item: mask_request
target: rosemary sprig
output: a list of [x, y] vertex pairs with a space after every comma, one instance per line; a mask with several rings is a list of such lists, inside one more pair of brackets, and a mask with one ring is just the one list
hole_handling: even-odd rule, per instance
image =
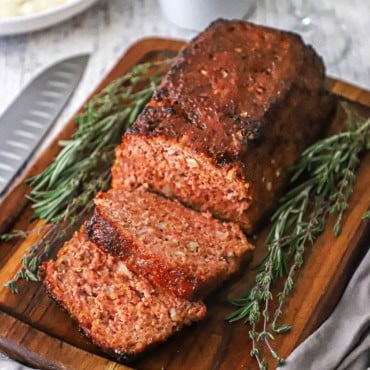
[[[45, 226], [41, 228], [45, 235], [40, 241], [30, 248], [22, 260], [22, 268], [13, 279], [6, 284], [14, 294], [20, 290], [17, 283], [21, 279], [36, 281], [39, 264], [45, 259], [49, 257], [53, 247], [65, 237], [66, 232], [77, 228], [82, 219], [93, 207], [92, 200], [97, 192], [107, 190], [110, 185], [111, 169], [114, 159], [114, 149], [120, 142], [122, 136], [135, 120], [138, 115], [148, 101], [173, 60], [169, 59], [158, 62], [139, 64], [121, 78], [116, 80], [87, 103], [83, 112], [75, 118], [77, 128], [71, 139], [59, 142], [62, 149], [51, 165], [40, 174], [27, 181], [33, 187], [29, 197], [35, 213], [35, 218], [44, 220]], [[9, 234], [0, 235], [0, 240], [6, 241], [18, 237], [26, 237], [29, 233], [17, 230]]]
[[[305, 248], [312, 246], [324, 229], [329, 214], [335, 215], [336, 219], [333, 231], [335, 236], [339, 235], [343, 215], [348, 206], [348, 202], [353, 190], [356, 169], [362, 152], [370, 149], [370, 119], [366, 120], [354, 114], [345, 106], [348, 115], [347, 130], [333, 135], [314, 144], [305, 150], [292, 170], [292, 182], [294, 186], [280, 201], [280, 206], [271, 219], [272, 223], [270, 231], [266, 241], [268, 251], [266, 256], [259, 266], [254, 285], [245, 296], [230, 302], [239, 308], [226, 318], [231, 322], [241, 320], [250, 325], [249, 335], [252, 340], [252, 357], [255, 357], [260, 369], [267, 369], [267, 362], [261, 354], [259, 345], [264, 344], [280, 366], [285, 362], [273, 348], [272, 343], [275, 334], [286, 333], [292, 328], [286, 324], [281, 325], [277, 323], [283, 312], [283, 306], [294, 286], [294, 278], [297, 271], [303, 264]], [[284, 278], [282, 290], [274, 297], [272, 291], [273, 284], [280, 278]], [[276, 309], [271, 312], [270, 303], [273, 299], [277, 299], [278, 305]], [[259, 323], [262, 329], [256, 330]]]
[[[29, 197], [33, 204], [36, 217], [54, 223], [68, 219], [77, 213], [79, 208], [88, 205], [96, 191], [105, 190], [109, 184], [107, 180], [114, 157], [114, 147], [120, 143], [122, 135], [134, 121], [138, 114], [149, 100], [160, 81], [163, 74], [168, 67], [170, 61], [166, 60], [165, 62], [140, 64], [123, 77], [115, 81], [100, 94], [92, 98], [87, 104], [83, 113], [76, 117], [77, 129], [70, 140], [62, 141], [58, 144], [63, 148], [52, 164], [41, 174], [28, 180], [29, 183], [33, 188]], [[156, 73], [147, 74], [150, 69], [156, 69]]]

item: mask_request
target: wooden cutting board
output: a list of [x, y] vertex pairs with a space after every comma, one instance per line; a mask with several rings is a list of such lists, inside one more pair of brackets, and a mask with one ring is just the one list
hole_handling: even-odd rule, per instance
[[[12, 277], [20, 267], [20, 257], [40, 236], [33, 232], [26, 240], [0, 244], [0, 350], [19, 360], [36, 367], [50, 369], [124, 369], [128, 367], [110, 360], [78, 332], [76, 325], [46, 294], [40, 283], [22, 283], [20, 295], [13, 295], [2, 285]], [[284, 322], [294, 325], [291, 333], [277, 337], [274, 345], [282, 356], [286, 356], [324, 321], [338, 300], [351, 274], [365, 251], [370, 232], [369, 222], [361, 221], [361, 217], [369, 207], [370, 197], [370, 155], [362, 159], [350, 206], [345, 215], [342, 233], [337, 239], [333, 236], [331, 224], [327, 227], [326, 231], [306, 254], [305, 264], [299, 275], [294, 292], [286, 307]], [[239, 277], [228, 283], [206, 300], [209, 312], [205, 320], [181, 331], [128, 366], [141, 369], [228, 369], [257, 369], [256, 364], [249, 356], [251, 345], [248, 335], [248, 327], [241, 323], [229, 324], [224, 321], [224, 317], [233, 310], [228, 301], [231, 297], [237, 297], [247, 291], [254, 278], [253, 268], [260, 261], [266, 250], [263, 244], [266, 233], [265, 229], [257, 235], [255, 252], [251, 263], [243, 269]], [[180, 49], [184, 42], [164, 39], [151, 38], [140, 41], [131, 47], [98, 88], [97, 92], [138, 62], [172, 55]], [[0, 204], [0, 232], [11, 228], [30, 229], [37, 224], [29, 222], [33, 212], [23, 196], [29, 191], [21, 178]], [[348, 84], [334, 80], [328, 80], [328, 87], [334, 92], [358, 107], [362, 114], [370, 116], [370, 93]], [[24, 177], [39, 173], [51, 162], [59, 150], [57, 140], [69, 138], [74, 129], [74, 123], [70, 121], [59, 136], [28, 170]], [[338, 116], [334, 125], [339, 124], [342, 117]], [[270, 361], [273, 369], [276, 362]]]

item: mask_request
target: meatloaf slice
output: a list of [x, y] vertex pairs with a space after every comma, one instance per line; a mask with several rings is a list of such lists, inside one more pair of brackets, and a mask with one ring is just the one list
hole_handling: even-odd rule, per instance
[[115, 189], [98, 195], [95, 200], [96, 208], [95, 213], [90, 222], [86, 224], [85, 228], [88, 238], [108, 252], [123, 258], [129, 269], [140, 275], [145, 277], [179, 297], [194, 300], [203, 297], [231, 275], [237, 271], [246, 252], [251, 248], [240, 228], [235, 224], [216, 220], [209, 214], [202, 214], [190, 209], [186, 208], [178, 202], [169, 200], [159, 195], [151, 193], [139, 188], [133, 191]]
[[208, 210], [215, 216], [239, 223], [247, 232], [251, 232], [265, 215], [271, 210], [287, 182], [289, 169], [299, 157], [300, 153], [320, 135], [326, 127], [334, 111], [336, 101], [325, 91], [325, 69], [321, 59], [310, 46], [306, 46], [300, 37], [291, 33], [275, 30], [245, 22], [220, 20], [215, 22], [186, 46], [180, 53], [173, 66], [131, 130], [124, 136], [122, 144], [117, 150], [117, 156], [113, 169], [113, 186], [133, 188], [147, 183], [150, 188], [202, 211]]
[[206, 308], [202, 302], [191, 302], [176, 297], [165, 291], [153, 286], [148, 280], [128, 270], [123, 261], [104, 252], [94, 244], [87, 239], [84, 232], [80, 231], [60, 250], [57, 260], [47, 262], [43, 266], [45, 276], [44, 281], [48, 291], [55, 300], [64, 307], [77, 322], [86, 335], [96, 344], [106, 351], [114, 354], [119, 357], [125, 355], [135, 355], [152, 345], [165, 340], [184, 325], [199, 320], [205, 316]]

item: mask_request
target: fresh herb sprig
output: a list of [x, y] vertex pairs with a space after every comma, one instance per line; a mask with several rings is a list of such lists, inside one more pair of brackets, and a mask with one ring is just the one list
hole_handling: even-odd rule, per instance
[[[110, 169], [114, 159], [114, 148], [120, 143], [123, 133], [129, 128], [152, 95], [169, 65], [169, 60], [161, 62], [141, 64], [135, 67], [123, 77], [115, 81], [100, 94], [92, 98], [87, 104], [83, 113], [76, 117], [77, 129], [70, 140], [61, 141], [59, 145], [63, 148], [54, 161], [43, 173], [28, 180], [32, 188], [29, 198], [32, 202], [36, 217], [54, 223], [65, 220], [77, 214], [79, 209], [89, 204], [97, 190], [105, 190], [109, 183], [109, 177]], [[149, 69], [155, 69], [155, 72], [148, 74]]]
[[28, 232], [23, 230], [13, 230], [12, 232], [8, 233], [4, 233], [0, 235], [0, 241], [8, 241], [19, 238], [25, 238], [28, 236]]
[[[148, 101], [172, 62], [171, 58], [158, 62], [139, 64], [121, 78], [116, 80], [87, 103], [82, 113], [75, 118], [77, 127], [75, 132], [70, 140], [64, 140], [59, 143], [62, 149], [50, 166], [40, 174], [28, 180], [33, 189], [28, 197], [32, 203], [36, 219], [43, 220], [44, 224], [41, 228], [40, 234], [45, 233], [39, 242], [31, 247], [22, 259], [22, 268], [13, 279], [6, 284], [14, 294], [19, 291], [18, 280], [22, 279], [36, 281], [39, 264], [45, 259], [49, 257], [53, 246], [63, 239], [67, 231], [77, 228], [83, 217], [90, 211], [93, 206], [92, 200], [97, 192], [106, 190], [110, 187], [111, 169], [114, 159], [114, 149], [120, 143], [122, 136], [135, 120], [138, 115]], [[25, 237], [29, 234], [24, 231], [18, 230], [11, 233], [0, 235], [0, 240], [6, 241], [20, 237]]]
[[[359, 162], [361, 153], [370, 149], [370, 121], [357, 116], [345, 106], [348, 116], [346, 131], [335, 134], [314, 144], [305, 150], [292, 170], [292, 188], [280, 201], [280, 206], [271, 219], [272, 225], [266, 241], [268, 251], [266, 256], [259, 266], [254, 285], [245, 296], [232, 302], [238, 309], [226, 318], [231, 322], [241, 320], [250, 325], [249, 335], [252, 341], [252, 347], [251, 356], [255, 357], [260, 369], [267, 369], [268, 365], [260, 350], [260, 345], [264, 344], [280, 366], [285, 362], [273, 348], [272, 343], [276, 334], [287, 332], [291, 329], [290, 325], [277, 323], [283, 313], [283, 306], [294, 286], [294, 279], [297, 271], [303, 264], [305, 249], [313, 244], [324, 229], [329, 215], [336, 216], [336, 221], [333, 231], [335, 236], [339, 235], [343, 215], [348, 206], [348, 202], [353, 190], [355, 178], [355, 171]], [[272, 292], [272, 286], [278, 279], [283, 279], [283, 288], [275, 297]], [[278, 304], [274, 312], [270, 308], [270, 303], [276, 298]], [[257, 331], [257, 324], [263, 329]]]

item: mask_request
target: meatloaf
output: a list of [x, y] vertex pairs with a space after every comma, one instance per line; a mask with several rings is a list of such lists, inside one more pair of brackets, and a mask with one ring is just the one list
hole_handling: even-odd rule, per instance
[[118, 149], [113, 171], [113, 186], [132, 188], [146, 184], [153, 190], [202, 211], [209, 211], [217, 217], [239, 223], [245, 231], [252, 232], [261, 220], [273, 207], [288, 179], [288, 171], [304, 149], [315, 140], [326, 127], [335, 109], [335, 100], [325, 91], [325, 70], [321, 58], [295, 34], [271, 29], [240, 21], [217, 20], [187, 45], [179, 54], [174, 64], [149, 103], [132, 128], [124, 137], [122, 144]]
[[56, 262], [50, 261], [43, 265], [46, 287], [53, 298], [64, 307], [85, 333], [96, 344], [106, 351], [114, 354], [118, 357], [125, 355], [133, 356], [155, 343], [163, 341], [185, 324], [189, 324], [204, 317], [206, 313], [206, 306], [201, 302], [191, 302], [176, 297], [169, 293], [154, 286], [146, 279], [128, 270], [124, 262], [120, 259], [103, 252], [94, 244], [87, 239], [83, 231], [79, 231], [74, 236], [60, 251]]
[[140, 188], [135, 190], [115, 189], [98, 195], [95, 200], [96, 207], [95, 213], [90, 222], [86, 224], [85, 229], [89, 239], [109, 253], [123, 258], [129, 269], [171, 292], [178, 297], [194, 300], [203, 297], [231, 275], [237, 271], [245, 253], [252, 248], [238, 225], [228, 222], [222, 222], [215, 219], [208, 213], [202, 214], [190, 209], [186, 208], [178, 202], [169, 200], [159, 195], [151, 193]]

